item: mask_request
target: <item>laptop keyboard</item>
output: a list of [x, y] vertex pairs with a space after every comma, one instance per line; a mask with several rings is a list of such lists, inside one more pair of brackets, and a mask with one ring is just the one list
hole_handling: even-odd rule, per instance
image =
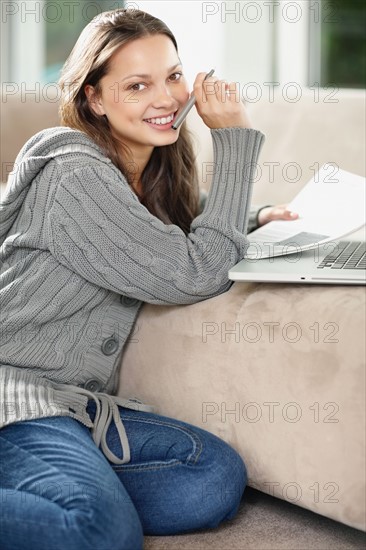
[[327, 255], [317, 267], [320, 268], [343, 269], [366, 269], [366, 243], [362, 241], [340, 241], [336, 246], [334, 250]]

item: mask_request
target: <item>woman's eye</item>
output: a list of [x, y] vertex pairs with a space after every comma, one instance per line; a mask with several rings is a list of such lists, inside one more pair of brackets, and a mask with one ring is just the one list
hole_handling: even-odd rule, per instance
[[132, 85], [128, 88], [135, 91], [142, 91], [142, 88], [138, 88], [141, 86], [145, 87], [145, 85], [141, 83], [137, 83]]
[[173, 81], [178, 81], [183, 76], [181, 72], [175, 72], [177, 73], [173, 73], [170, 77]]

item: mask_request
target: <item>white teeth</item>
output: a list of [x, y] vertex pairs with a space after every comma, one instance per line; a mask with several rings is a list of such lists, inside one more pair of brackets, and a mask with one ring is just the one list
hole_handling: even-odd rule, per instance
[[174, 117], [174, 115], [171, 115], [167, 117], [158, 118], [146, 119], [147, 122], [150, 122], [154, 124], [159, 124], [163, 125], [168, 123], [172, 121]]

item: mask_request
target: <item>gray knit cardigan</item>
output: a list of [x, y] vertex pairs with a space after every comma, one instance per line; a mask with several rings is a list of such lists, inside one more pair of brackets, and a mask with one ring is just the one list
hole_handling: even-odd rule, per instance
[[[212, 130], [215, 173], [202, 211], [193, 221], [188, 236], [177, 226], [164, 224], [142, 205], [122, 174], [91, 139], [81, 132], [65, 127], [57, 127], [42, 131], [31, 138], [20, 151], [0, 206], [0, 293], [1, 315], [0, 374], [0, 428], [18, 421], [49, 416], [70, 416], [91, 428], [94, 440], [112, 463], [121, 464], [130, 461], [129, 446], [123, 425], [119, 418], [117, 405], [146, 411], [153, 410], [136, 399], [123, 399], [115, 396], [121, 355], [128, 339], [132, 336], [137, 315], [143, 302], [154, 304], [192, 304], [218, 295], [229, 289], [228, 270], [242, 257], [247, 245], [246, 237], [255, 167], [264, 136], [261, 132], [253, 129], [229, 128]], [[123, 458], [113, 455], [106, 444], [106, 432], [113, 416], [122, 442]], [[85, 408], [89, 399], [95, 400], [97, 412], [93, 423]]]

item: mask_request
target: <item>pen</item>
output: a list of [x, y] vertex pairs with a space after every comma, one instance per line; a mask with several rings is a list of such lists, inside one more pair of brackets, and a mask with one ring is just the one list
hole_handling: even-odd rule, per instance
[[[176, 119], [174, 123], [171, 127], [172, 128], [176, 130], [181, 124], [184, 120], [191, 109], [195, 103], [196, 99], [194, 95], [192, 93], [192, 95], [187, 103], [181, 112]], [[214, 68], [205, 76], [204, 80], [208, 79], [207, 78], [212, 76], [214, 72]]]

